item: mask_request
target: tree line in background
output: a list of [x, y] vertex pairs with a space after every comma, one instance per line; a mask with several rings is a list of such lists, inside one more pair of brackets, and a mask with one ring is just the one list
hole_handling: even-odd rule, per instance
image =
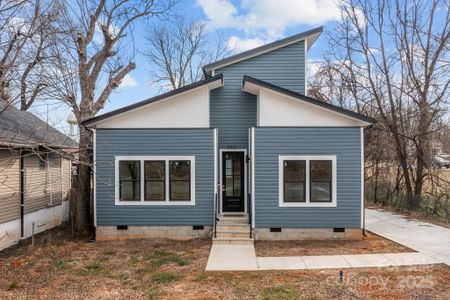
[[79, 127], [79, 144], [77, 178], [77, 200], [73, 209], [75, 230], [80, 234], [92, 232], [91, 188], [92, 158], [92, 131], [82, 125], [84, 121], [93, 117], [102, 109], [112, 92], [117, 89], [124, 77], [136, 68], [135, 58], [136, 52], [134, 34], [138, 25], [147, 30], [146, 46], [142, 53], [154, 69], [152, 83], [160, 86], [162, 91], [180, 87], [198, 80], [203, 76], [200, 66], [227, 55], [228, 51], [224, 42], [219, 36], [215, 41], [209, 37], [204, 23], [197, 21], [188, 21], [172, 12], [177, 0], [0, 0], [0, 98], [9, 104], [19, 106], [21, 110], [28, 110], [35, 101], [56, 100], [68, 106], [73, 111]]
[[450, 134], [449, 120], [450, 48], [450, 4], [448, 0], [415, 1], [401, 0], [381, 0], [377, 1], [347, 0], [341, 4], [342, 16], [335, 29], [327, 36], [330, 46], [319, 71], [310, 81], [310, 95], [376, 118], [377, 122], [370, 130], [366, 130], [366, 198], [398, 207], [403, 207], [413, 210], [424, 210], [428, 213], [441, 214], [450, 220], [450, 176], [436, 167], [435, 156], [442, 143], [446, 143]]
[[[92, 152], [92, 132], [81, 124], [102, 110], [111, 93], [118, 88], [124, 77], [136, 68], [135, 55], [139, 50], [152, 68], [152, 84], [159, 86], [163, 91], [180, 87], [203, 78], [200, 66], [231, 54], [221, 36], [212, 39], [203, 22], [187, 20], [173, 13], [176, 0], [0, 0], [0, 96], [2, 100], [26, 110], [38, 101], [57, 100], [71, 108], [77, 120], [80, 132], [77, 195], [74, 220], [77, 233], [89, 233], [92, 229], [92, 213], [90, 207]], [[448, 139], [448, 118], [450, 42], [450, 5], [448, 0], [417, 1], [394, 1], [344, 0], [341, 4], [342, 18], [328, 36], [330, 52], [324, 57], [320, 70], [309, 82], [311, 96], [375, 117], [378, 121], [372, 129], [366, 131], [366, 184], [368, 197], [376, 201], [407, 205], [411, 209], [420, 209], [426, 196], [433, 198], [435, 209], [445, 208], [449, 214], [449, 178], [444, 178], [441, 171], [432, 168], [433, 142]], [[136, 49], [135, 42], [137, 26], [146, 28], [146, 49]]]

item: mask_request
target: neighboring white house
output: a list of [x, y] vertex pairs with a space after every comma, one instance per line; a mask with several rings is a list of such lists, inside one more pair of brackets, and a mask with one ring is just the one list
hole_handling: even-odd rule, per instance
[[34, 227], [34, 232], [38, 233], [59, 225], [64, 221], [68, 220], [71, 171], [71, 154], [76, 150], [77, 145], [74, 141], [31, 113], [22, 111], [12, 106], [8, 106], [0, 101], [0, 250], [10, 246], [31, 235]]

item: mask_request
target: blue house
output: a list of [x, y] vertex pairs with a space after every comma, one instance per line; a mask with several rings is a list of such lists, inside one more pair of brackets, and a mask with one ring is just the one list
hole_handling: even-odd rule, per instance
[[364, 129], [375, 122], [372, 118], [308, 97], [306, 89], [306, 54], [323, 30], [319, 27], [203, 66], [205, 79], [144, 101], [87, 120], [84, 125], [94, 130], [94, 180], [96, 237], [100, 240], [151, 237], [189, 238], [196, 237], [212, 237], [217, 241], [252, 241], [256, 239], [283, 239], [346, 238], [359, 236], [363, 227], [363, 203]]

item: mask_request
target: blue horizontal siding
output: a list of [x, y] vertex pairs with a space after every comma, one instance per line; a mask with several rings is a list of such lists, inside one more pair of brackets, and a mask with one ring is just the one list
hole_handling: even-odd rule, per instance
[[[96, 179], [97, 187], [96, 191], [97, 225], [211, 225], [213, 217], [214, 171], [214, 136], [213, 129], [97, 129], [96, 137], [97, 141], [96, 148]], [[131, 206], [115, 206], [114, 173], [114, 162], [115, 156], [127, 156], [135, 156], [157, 155], [166, 156], [174, 155], [185, 156], [195, 156], [195, 206], [161, 206], [149, 205]]]
[[257, 125], [257, 113], [256, 96], [242, 91], [242, 81], [245, 74], [303, 94], [305, 93], [305, 60], [304, 41], [296, 43], [249, 59], [215, 70], [215, 74], [223, 73], [224, 77], [224, 86], [211, 91], [210, 98], [210, 109], [211, 127], [215, 128], [219, 128], [219, 148], [248, 148], [248, 129]]
[[[361, 182], [360, 151], [361, 147], [360, 140], [360, 128], [255, 128], [255, 228], [277, 227], [296, 228], [331, 228], [335, 227], [354, 228], [360, 228], [361, 214]], [[279, 207], [279, 155], [337, 155], [337, 207], [326, 208], [300, 207]]]

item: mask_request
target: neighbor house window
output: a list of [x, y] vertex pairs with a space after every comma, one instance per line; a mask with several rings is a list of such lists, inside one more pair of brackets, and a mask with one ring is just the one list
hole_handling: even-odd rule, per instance
[[120, 197], [120, 201], [139, 201], [141, 197], [140, 196], [140, 161], [133, 160], [128, 161], [124, 160], [119, 162], [119, 177]]
[[116, 159], [116, 205], [189, 205], [195, 204], [195, 157], [191, 156], [118, 156]]
[[190, 166], [190, 161], [169, 161], [170, 179], [170, 201], [190, 201], [190, 173], [191, 175]]
[[293, 207], [298, 206], [317, 206], [319, 207], [336, 206], [336, 156], [279, 156], [279, 206]]
[[144, 201], [165, 201], [165, 161], [144, 161], [145, 171], [145, 196]]

